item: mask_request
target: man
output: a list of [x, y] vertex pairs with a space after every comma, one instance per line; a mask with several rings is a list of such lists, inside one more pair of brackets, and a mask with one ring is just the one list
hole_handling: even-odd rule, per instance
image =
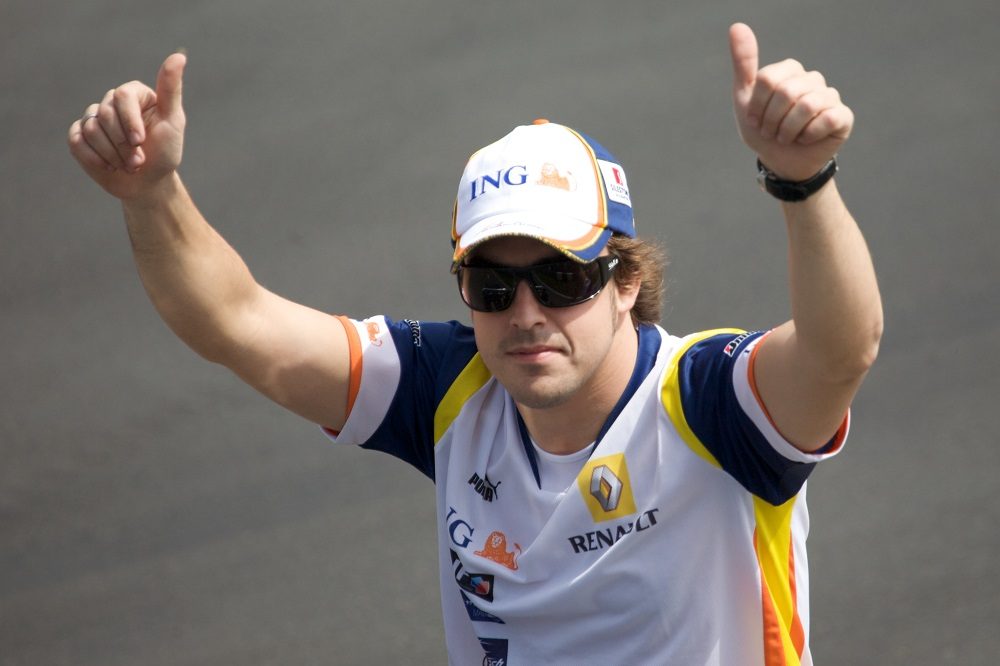
[[239, 257], [201, 217], [177, 176], [183, 146], [182, 54], [167, 57], [153, 90], [135, 81], [114, 89], [69, 128], [70, 151], [92, 178], [121, 200], [138, 268], [152, 301], [171, 328], [201, 356], [227, 366], [266, 396], [320, 425], [336, 440], [392, 452], [436, 481], [441, 590], [449, 655], [453, 663], [809, 664], [805, 481], [814, 463], [837, 452], [846, 438], [848, 407], [876, 355], [882, 324], [880, 300], [871, 261], [860, 232], [835, 190], [835, 154], [850, 133], [854, 116], [821, 76], [788, 59], [758, 70], [757, 41], [747, 25], [730, 27], [734, 105], [741, 137], [759, 158], [761, 183], [780, 201], [788, 230], [793, 319], [765, 333], [724, 329], [675, 338], [658, 327], [661, 274], [655, 251], [635, 237], [627, 179], [619, 163], [598, 143], [564, 126], [539, 120], [474, 153], [463, 174], [452, 220], [453, 268], [474, 325], [336, 318], [284, 300], [257, 284]]

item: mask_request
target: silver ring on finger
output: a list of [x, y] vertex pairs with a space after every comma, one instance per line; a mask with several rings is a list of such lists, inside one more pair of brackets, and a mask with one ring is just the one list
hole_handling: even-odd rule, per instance
[[91, 119], [95, 119], [99, 116], [98, 115], [97, 113], [88, 113], [83, 116], [81, 120], [81, 127], [86, 124], [87, 121]]

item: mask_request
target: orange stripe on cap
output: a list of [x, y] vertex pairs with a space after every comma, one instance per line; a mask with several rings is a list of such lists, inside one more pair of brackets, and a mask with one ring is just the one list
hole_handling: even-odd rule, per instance
[[602, 227], [592, 227], [590, 231], [580, 238], [568, 241], [551, 239], [553, 243], [557, 243], [560, 247], [574, 251], [588, 248], [592, 246], [596, 240], [606, 229]]
[[597, 164], [597, 158], [590, 144], [577, 132], [569, 127], [565, 128], [578, 139], [585, 149], [589, 156], [598, 195], [597, 214], [597, 221], [594, 225], [601, 231], [607, 227], [607, 203], [604, 185]]

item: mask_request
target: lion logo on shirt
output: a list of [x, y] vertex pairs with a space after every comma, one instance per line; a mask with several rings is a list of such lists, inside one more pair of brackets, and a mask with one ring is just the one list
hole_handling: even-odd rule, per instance
[[502, 531], [493, 531], [487, 538], [482, 550], [473, 552], [476, 555], [488, 559], [504, 566], [512, 570], [517, 570], [518, 568], [516, 561], [522, 550], [519, 544], [514, 543], [515, 552], [507, 552], [507, 537]]

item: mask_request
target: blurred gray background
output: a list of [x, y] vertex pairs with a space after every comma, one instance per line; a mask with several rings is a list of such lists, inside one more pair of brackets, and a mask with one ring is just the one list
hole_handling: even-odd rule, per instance
[[841, 154], [840, 187], [865, 232], [879, 271], [887, 317], [881, 356], [855, 404], [852, 437], [844, 455], [818, 469], [811, 482], [812, 646], [817, 664], [993, 664], [999, 648], [1000, 449], [992, 412], [1000, 395], [996, 343], [1000, 336], [997, 157], [1000, 6], [994, 0], [924, 1], [601, 2], [315, 1], [39, 2], [4, 0], [0, 19], [0, 664], [432, 664], [445, 662], [435, 566], [433, 487], [420, 473], [384, 455], [331, 447], [318, 430], [259, 397], [227, 372], [195, 358], [160, 322], [136, 278], [118, 204], [87, 180], [65, 149], [66, 129], [105, 90], [133, 78], [152, 82], [162, 58], [180, 46], [190, 51], [184, 91], [189, 127], [182, 175], [205, 215], [240, 252], [263, 284], [292, 299], [339, 314], [466, 319], [448, 270], [450, 212], [462, 165], [471, 151], [540, 115], [579, 128], [610, 147], [628, 171], [640, 233], [664, 241], [671, 255], [665, 325], [676, 334], [722, 325], [763, 328], [787, 318], [784, 233], [776, 205], [754, 183], [753, 157], [740, 143], [731, 118], [727, 25], [741, 19], [756, 29], [764, 62], [791, 56], [823, 71], [857, 113], [856, 131]]

